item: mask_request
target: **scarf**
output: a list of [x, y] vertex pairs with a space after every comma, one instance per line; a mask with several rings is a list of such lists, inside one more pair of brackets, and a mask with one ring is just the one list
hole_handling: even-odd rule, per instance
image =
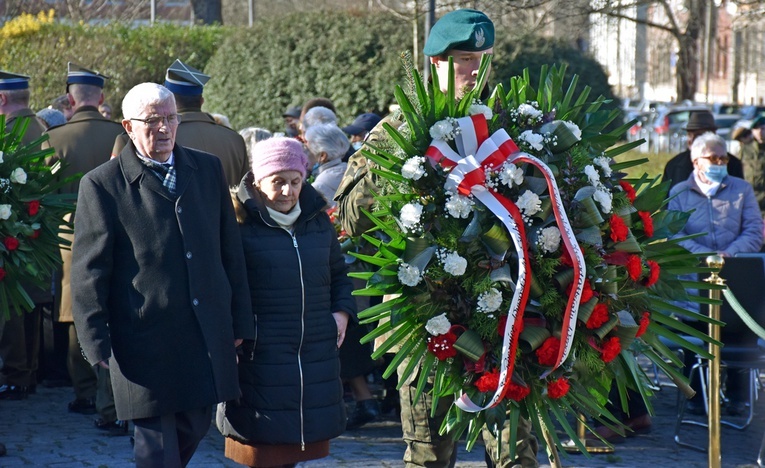
[[269, 215], [279, 226], [286, 230], [291, 232], [294, 224], [300, 215], [301, 211], [299, 200], [291, 211], [287, 213], [283, 213], [275, 210], [269, 207], [266, 207]]

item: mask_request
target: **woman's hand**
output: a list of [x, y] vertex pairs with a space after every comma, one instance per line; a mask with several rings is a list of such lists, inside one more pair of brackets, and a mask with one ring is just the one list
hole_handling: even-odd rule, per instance
[[339, 348], [342, 344], [345, 338], [346, 331], [349, 319], [348, 313], [344, 312], [333, 312], [332, 314], [337, 326], [338, 333], [337, 336], [337, 347]]

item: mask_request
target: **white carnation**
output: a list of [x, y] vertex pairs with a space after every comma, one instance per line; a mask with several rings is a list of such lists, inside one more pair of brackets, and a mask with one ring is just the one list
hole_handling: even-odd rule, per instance
[[10, 204], [0, 204], [0, 219], [5, 220], [9, 219], [12, 213]]
[[464, 274], [466, 270], [467, 266], [467, 260], [459, 255], [457, 252], [451, 252], [446, 255], [443, 261], [444, 265], [444, 270], [448, 273], [454, 276], [460, 276]]
[[610, 213], [612, 210], [612, 202], [613, 200], [612, 195], [605, 187], [601, 187], [593, 193], [593, 197], [601, 206], [603, 213]]
[[513, 184], [520, 185], [523, 181], [523, 170], [519, 168], [513, 163], [505, 163], [502, 167], [499, 176], [502, 183], [512, 189]]
[[581, 139], [582, 133], [580, 128], [574, 123], [570, 121], [563, 121], [563, 122], [571, 133], [579, 140]]
[[441, 314], [428, 320], [425, 326], [426, 331], [432, 335], [436, 336], [448, 333], [452, 325], [451, 324], [446, 316], [446, 312]]
[[467, 218], [473, 209], [474, 203], [469, 197], [462, 196], [458, 194], [449, 194], [451, 195], [449, 199], [445, 204], [445, 208], [450, 216], [457, 218]]
[[413, 287], [417, 285], [421, 280], [421, 274], [420, 270], [416, 266], [410, 265], [406, 263], [401, 263], [399, 267], [397, 275], [400, 282], [405, 285]]
[[433, 139], [440, 140], [449, 140], [453, 138], [454, 126], [450, 120], [446, 119], [436, 122], [430, 129], [430, 134]]
[[517, 111], [520, 115], [533, 119], [537, 119], [542, 116], [542, 112], [531, 105], [525, 103], [518, 106]]
[[3, 157], [4, 159], [4, 152], [2, 151], [0, 151], [0, 163], [3, 163], [4, 162]]
[[526, 130], [521, 134], [519, 138], [530, 146], [534, 149], [538, 151], [542, 150], [543, 146], [544, 138], [542, 135], [537, 134], [530, 130]]
[[503, 298], [501, 292], [495, 288], [491, 288], [490, 290], [480, 294], [478, 298], [477, 306], [479, 312], [490, 313], [498, 310], [502, 304]]
[[425, 161], [425, 158], [421, 156], [417, 156], [408, 159], [402, 167], [401, 172], [402, 176], [408, 179], [419, 180], [426, 173], [423, 165]]
[[527, 190], [517, 199], [516, 204], [519, 209], [523, 212], [525, 216], [531, 216], [535, 214], [541, 210], [541, 201], [538, 195], [533, 192]]
[[611, 158], [606, 157], [604, 156], [594, 158], [593, 162], [600, 167], [603, 171], [605, 177], [609, 177], [613, 174], [610, 165]]
[[561, 241], [561, 234], [559, 228], [553, 226], [542, 229], [539, 238], [539, 242], [542, 249], [545, 253], [549, 253], [557, 251]]
[[400, 221], [403, 226], [408, 230], [415, 228], [419, 224], [423, 209], [422, 205], [416, 202], [412, 202], [414, 203], [409, 203], [403, 206], [400, 212]]
[[13, 170], [10, 176], [10, 180], [15, 183], [22, 184], [26, 184], [27, 180], [27, 173], [20, 167]]
[[469, 115], [483, 114], [488, 121], [494, 116], [492, 110], [488, 106], [479, 104], [474, 104], [470, 106], [468, 111]]
[[588, 177], [590, 184], [597, 187], [600, 182], [600, 176], [599, 174], [593, 165], [588, 165], [584, 167], [584, 172]]

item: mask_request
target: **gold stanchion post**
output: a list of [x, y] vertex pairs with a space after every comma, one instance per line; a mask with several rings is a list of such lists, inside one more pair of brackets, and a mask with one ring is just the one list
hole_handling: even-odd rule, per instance
[[[708, 350], [713, 357], [709, 364], [708, 407], [708, 468], [721, 468], [721, 452], [720, 400], [720, 367], [721, 361], [720, 357], [719, 346], [713, 343], [709, 343]], [[711, 284], [723, 286], [725, 282], [718, 274], [724, 263], [723, 258], [716, 255], [707, 257], [706, 262], [709, 267], [715, 269], [705, 281]], [[720, 327], [715, 323], [709, 323], [709, 336], [718, 343], [720, 339]], [[720, 306], [716, 304], [710, 304], [709, 309], [710, 318], [719, 321], [720, 317]], [[709, 289], [709, 299], [720, 301], [720, 289]]]

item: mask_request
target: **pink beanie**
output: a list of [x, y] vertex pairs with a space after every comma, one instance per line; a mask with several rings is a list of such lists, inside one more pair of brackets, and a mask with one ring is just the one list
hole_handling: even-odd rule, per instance
[[281, 171], [299, 171], [304, 179], [306, 174], [307, 158], [300, 142], [293, 138], [281, 137], [275, 137], [258, 142], [253, 148], [252, 167], [255, 184], [264, 178]]

